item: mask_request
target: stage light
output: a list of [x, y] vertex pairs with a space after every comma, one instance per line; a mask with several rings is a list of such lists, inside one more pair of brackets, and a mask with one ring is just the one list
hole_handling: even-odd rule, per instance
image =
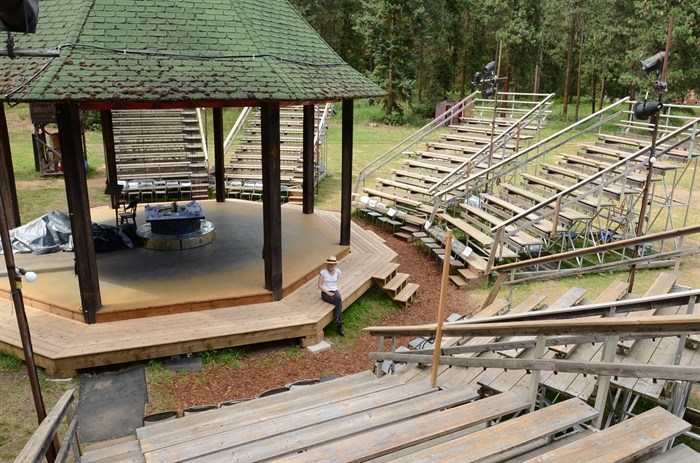
[[490, 61], [484, 68], [484, 73], [486, 76], [490, 76], [493, 75], [496, 65], [496, 61]]
[[648, 75], [655, 71], [660, 71], [663, 65], [664, 60], [666, 55], [664, 51], [661, 51], [656, 54], [646, 59], [641, 61], [642, 70]]
[[16, 271], [20, 274], [24, 276], [27, 282], [31, 283], [37, 280], [37, 275], [36, 273], [31, 271], [27, 271], [26, 269], [19, 267], [15, 267]]
[[651, 102], [645, 101], [640, 103], [636, 103], [634, 107], [634, 114], [636, 118], [640, 119], [645, 120], [655, 114], [662, 109], [663, 105], [661, 102]]
[[478, 86], [481, 84], [482, 80], [482, 75], [480, 72], [476, 72], [474, 75], [472, 82], [472, 85], [477, 86]]
[[489, 86], [489, 87], [482, 90], [482, 96], [485, 98], [489, 98], [495, 94], [496, 92], [496, 86], [494, 85]]

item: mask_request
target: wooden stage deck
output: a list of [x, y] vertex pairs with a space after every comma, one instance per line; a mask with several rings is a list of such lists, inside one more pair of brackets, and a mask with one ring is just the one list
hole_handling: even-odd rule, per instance
[[[202, 202], [207, 217], [217, 228], [217, 240], [206, 246], [185, 251], [154, 251], [141, 248], [98, 255], [98, 267], [103, 305], [97, 315], [98, 323], [90, 325], [83, 323], [77, 281], [73, 273], [73, 253], [59, 253], [40, 256], [16, 254], [17, 264], [40, 274], [37, 282], [23, 285], [23, 293], [37, 364], [54, 376], [71, 376], [79, 369], [283, 339], [301, 338], [303, 345], [322, 340], [324, 327], [332, 321], [332, 305], [322, 302], [316, 287], [316, 276], [328, 255], [334, 254], [340, 257], [339, 267], [344, 271], [341, 284], [345, 309], [373, 285], [372, 276], [397, 256], [379, 236], [352, 223], [351, 246], [339, 246], [340, 214], [322, 210], [310, 215], [302, 213], [299, 206], [285, 205], [282, 209], [284, 299], [274, 302], [264, 286], [264, 271], [262, 257], [262, 204], [227, 199], [224, 203]], [[0, 350], [23, 358], [14, 310], [9, 299], [7, 278], [0, 278]], [[113, 212], [106, 208], [93, 210], [93, 222], [114, 223]]]

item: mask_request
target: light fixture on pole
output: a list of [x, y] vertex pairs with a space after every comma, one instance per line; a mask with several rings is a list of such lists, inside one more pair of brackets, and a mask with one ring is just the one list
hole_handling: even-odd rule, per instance
[[[667, 90], [666, 75], [670, 54], [670, 49], [673, 26], [673, 16], [669, 16], [665, 51], [658, 52], [650, 57], [640, 61], [642, 70], [647, 75], [656, 72], [657, 79], [652, 84], [653, 89], [658, 95], [658, 102], [648, 102], [646, 98], [643, 102], [635, 104], [633, 111], [636, 117], [642, 119], [652, 118], [653, 128], [647, 166], [647, 174], [643, 189], [635, 236], [644, 236], [645, 222], [647, 214], [647, 204], [650, 200], [649, 192], [652, 181], [654, 165], [657, 159], [655, 151], [659, 122], [659, 113], [663, 106], [663, 95]], [[636, 269], [636, 265], [631, 263], [628, 284], [628, 294], [633, 291]], [[640, 257], [644, 247], [640, 245], [635, 245], [633, 258]]]
[[[16, 315], [19, 333], [22, 345], [24, 357], [38, 420], [40, 424], [46, 417], [46, 413], [35, 363], [29, 327], [24, 305], [22, 293], [22, 275], [26, 278], [27, 282], [34, 282], [37, 278], [37, 274], [15, 265], [8, 225], [5, 213], [4, 200], [0, 193], [0, 240], [6, 265], [12, 299]], [[58, 448], [53, 440], [46, 454], [48, 462], [53, 462], [57, 454]]]
[[482, 72], [476, 72], [472, 82], [472, 86], [481, 88], [482, 97], [487, 99], [493, 97], [494, 97], [494, 104], [490, 134], [489, 153], [487, 165], [489, 169], [493, 161], [493, 142], [495, 130], [495, 121], [498, 104], [498, 82], [507, 78], [503, 77], [498, 77], [495, 73], [497, 62], [495, 61], [491, 61], [485, 65]]

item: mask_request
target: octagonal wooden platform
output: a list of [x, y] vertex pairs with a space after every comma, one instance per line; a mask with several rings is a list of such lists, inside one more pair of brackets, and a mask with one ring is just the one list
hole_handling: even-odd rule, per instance
[[[83, 322], [77, 278], [73, 274], [73, 253], [59, 253], [40, 256], [16, 254], [16, 264], [39, 273], [38, 282], [24, 285], [23, 292], [37, 364], [55, 376], [72, 375], [77, 369], [298, 337], [304, 345], [322, 340], [323, 329], [332, 319], [332, 305], [320, 301], [315, 278], [328, 255], [338, 255], [344, 275], [341, 285], [345, 309], [373, 285], [372, 276], [397, 256], [379, 236], [352, 223], [351, 246], [339, 246], [340, 214], [320, 210], [313, 214], [303, 214], [299, 206], [285, 205], [282, 209], [283, 299], [276, 302], [264, 287], [264, 269], [262, 257], [262, 204], [228, 199], [225, 203], [203, 202], [206, 219], [216, 224], [217, 238], [211, 245], [184, 251], [156, 251], [139, 248], [98, 255], [98, 267], [103, 306], [97, 313], [97, 323], [90, 325]], [[23, 357], [13, 306], [9, 299], [7, 278], [0, 277], [0, 350]], [[93, 222], [114, 224], [114, 212], [107, 208], [93, 209]]]

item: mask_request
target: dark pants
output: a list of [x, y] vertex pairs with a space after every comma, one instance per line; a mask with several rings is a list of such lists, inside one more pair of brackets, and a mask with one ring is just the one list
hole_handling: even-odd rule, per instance
[[334, 314], [335, 322], [338, 324], [342, 323], [342, 298], [338, 290], [333, 291], [334, 296], [330, 296], [325, 292], [321, 292], [321, 297], [323, 301], [329, 303], [334, 304]]

